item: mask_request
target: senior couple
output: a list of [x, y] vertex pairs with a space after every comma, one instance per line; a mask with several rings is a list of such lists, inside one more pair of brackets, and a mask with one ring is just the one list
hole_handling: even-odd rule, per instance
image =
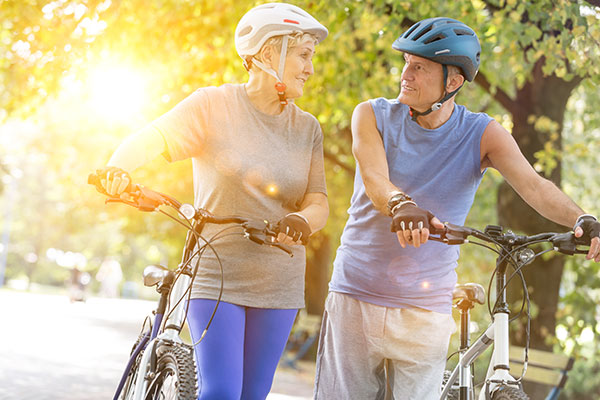
[[[420, 20], [399, 36], [391, 45], [404, 56], [400, 92], [395, 99], [377, 98], [358, 103], [352, 115], [352, 148], [357, 166], [349, 215], [336, 256], [325, 307], [318, 353], [314, 395], [316, 399], [381, 399], [387, 386], [395, 399], [436, 399], [439, 395], [449, 339], [456, 327], [451, 314], [452, 291], [456, 281], [458, 248], [428, 241], [430, 226], [442, 228], [441, 220], [463, 225], [486, 168], [496, 168], [526, 202], [546, 218], [575, 229], [575, 234], [593, 237], [588, 257], [600, 262], [600, 224], [593, 215], [587, 214], [552, 183], [538, 175], [525, 158], [510, 133], [486, 113], [473, 113], [455, 102], [455, 96], [466, 81], [473, 81], [480, 65], [481, 49], [476, 32], [458, 20], [443, 17]], [[220, 214], [235, 214], [277, 221], [277, 242], [292, 246], [294, 258], [272, 247], [256, 245], [238, 236], [229, 236], [214, 244], [224, 269], [224, 289], [217, 313], [204, 339], [195, 348], [200, 399], [265, 399], [298, 310], [304, 306], [305, 243], [327, 223], [328, 207], [323, 158], [323, 135], [317, 119], [294, 104], [314, 70], [312, 61], [316, 46], [328, 36], [328, 30], [307, 12], [291, 4], [271, 3], [254, 7], [241, 18], [235, 31], [235, 46], [249, 75], [247, 82], [198, 89], [172, 109], [122, 142], [100, 173], [103, 188], [111, 195], [120, 195], [131, 181], [130, 172], [161, 155], [170, 161], [192, 158], [195, 205]], [[195, 279], [189, 305], [188, 322], [194, 343], [200, 338], [219, 296], [221, 277], [218, 259], [206, 256]]]

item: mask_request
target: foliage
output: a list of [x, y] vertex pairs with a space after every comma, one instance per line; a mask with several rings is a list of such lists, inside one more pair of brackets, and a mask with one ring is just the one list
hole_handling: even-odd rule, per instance
[[[233, 45], [233, 29], [243, 13], [258, 2], [227, 0], [131, 0], [127, 1], [95, 0], [0, 0], [0, 144], [0, 164], [18, 178], [5, 188], [1, 203], [6, 211], [12, 203], [7, 279], [29, 274], [32, 280], [58, 284], [65, 278], [65, 272], [46, 256], [48, 248], [85, 253], [90, 271], [95, 271], [105, 256], [118, 256], [127, 279], [138, 280], [140, 269], [149, 262], [176, 264], [184, 231], [162, 216], [141, 214], [124, 206], [102, 205], [102, 198], [84, 183], [89, 172], [103, 165], [119, 142], [131, 132], [160, 115], [198, 87], [247, 79]], [[428, 17], [443, 15], [459, 19], [477, 29], [482, 43], [482, 65], [476, 83], [466, 84], [456, 100], [475, 111], [486, 111], [510, 131], [524, 123], [531, 137], [539, 137], [544, 145], [529, 158], [545, 176], [562, 167], [564, 190], [589, 212], [598, 213], [599, 179], [595, 160], [600, 144], [599, 88], [600, 9], [583, 0], [540, 0], [532, 3], [513, 0], [483, 0], [444, 2], [403, 0], [299, 1], [293, 2], [309, 11], [328, 27], [331, 35], [316, 49], [314, 76], [308, 81], [306, 93], [297, 103], [320, 119], [325, 135], [325, 149], [331, 217], [324, 232], [335, 251], [351, 197], [354, 163], [351, 151], [350, 121], [354, 107], [360, 102], [380, 95], [391, 99], [398, 94], [403, 56], [390, 48], [393, 40], [413, 22]], [[555, 340], [556, 346], [578, 355], [599, 350], [576, 340], [590, 327], [598, 335], [597, 265], [572, 259], [566, 264], [557, 324], [568, 333]], [[112, 65], [124, 66], [151, 83], [144, 88], [145, 107], [118, 118], [114, 109], [108, 113], [93, 98], [91, 71], [108, 69]], [[163, 159], [134, 173], [136, 180], [189, 202], [191, 195], [190, 163], [167, 164]], [[502, 177], [488, 170], [467, 223], [478, 228], [496, 222], [497, 186]], [[464, 247], [458, 272], [460, 281], [488, 282], [493, 259], [490, 253], [474, 248]], [[550, 78], [574, 84], [566, 112], [549, 115], [547, 109], [557, 108], [552, 91], [536, 92], [533, 84]], [[0, 226], [7, 227], [7, 212], [0, 213]], [[533, 106], [520, 108], [518, 100]], [[473, 320], [485, 320], [485, 315], [476, 315]], [[116, 92], [108, 102], [119, 100]]]

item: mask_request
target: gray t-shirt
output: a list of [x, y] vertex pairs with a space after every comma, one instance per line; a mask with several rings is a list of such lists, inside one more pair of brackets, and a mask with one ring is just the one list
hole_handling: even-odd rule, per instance
[[[306, 193], [326, 193], [323, 159], [322, 132], [317, 119], [291, 103], [279, 115], [267, 115], [256, 109], [251, 102], [243, 84], [227, 84], [222, 86], [199, 89], [153, 123], [166, 140], [171, 161], [192, 158], [195, 206], [204, 208], [218, 215], [237, 215], [276, 222], [288, 213], [297, 211]], [[304, 308], [305, 247], [293, 246], [293, 258], [277, 248], [258, 245], [239, 235], [227, 235], [213, 243], [223, 267], [224, 283], [222, 300], [238, 305], [265, 308]], [[209, 248], [202, 257], [192, 292], [192, 298], [217, 299], [221, 285], [221, 271], [215, 255]], [[207, 224], [202, 233], [204, 238], [210, 239], [225, 226]], [[241, 232], [241, 228], [233, 228], [224, 233]]]

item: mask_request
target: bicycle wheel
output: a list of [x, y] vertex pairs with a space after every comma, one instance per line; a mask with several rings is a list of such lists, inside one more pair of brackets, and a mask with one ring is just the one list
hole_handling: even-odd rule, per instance
[[[454, 384], [453, 384], [450, 390], [445, 398], [445, 400], [459, 400], [459, 392], [458, 385]], [[442, 388], [446, 385], [452, 374], [452, 371], [448, 370], [444, 370], [444, 376], [442, 384]]]
[[501, 386], [492, 394], [492, 400], [528, 400], [530, 399], [528, 395], [524, 393], [521, 389], [509, 386]]
[[[143, 349], [136, 357], [129, 373], [122, 389], [119, 399], [124, 400], [129, 400], [133, 399], [135, 383], [138, 375], [139, 366], [143, 355]], [[139, 343], [145, 338], [144, 334], [141, 334], [137, 339], [133, 346], [130, 354], [133, 354]]]
[[193, 357], [193, 347], [182, 343], [160, 344], [156, 351], [157, 357], [156, 372], [152, 380], [149, 385], [146, 400], [193, 400], [197, 399], [197, 388], [196, 369]]

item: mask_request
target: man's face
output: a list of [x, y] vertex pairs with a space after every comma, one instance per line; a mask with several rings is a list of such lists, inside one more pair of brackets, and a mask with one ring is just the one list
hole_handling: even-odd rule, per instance
[[432, 104], [439, 100], [443, 94], [443, 72], [442, 65], [421, 57], [404, 53], [405, 65], [402, 71], [401, 80], [401, 91], [398, 100], [403, 103], [421, 112], [430, 108]]

